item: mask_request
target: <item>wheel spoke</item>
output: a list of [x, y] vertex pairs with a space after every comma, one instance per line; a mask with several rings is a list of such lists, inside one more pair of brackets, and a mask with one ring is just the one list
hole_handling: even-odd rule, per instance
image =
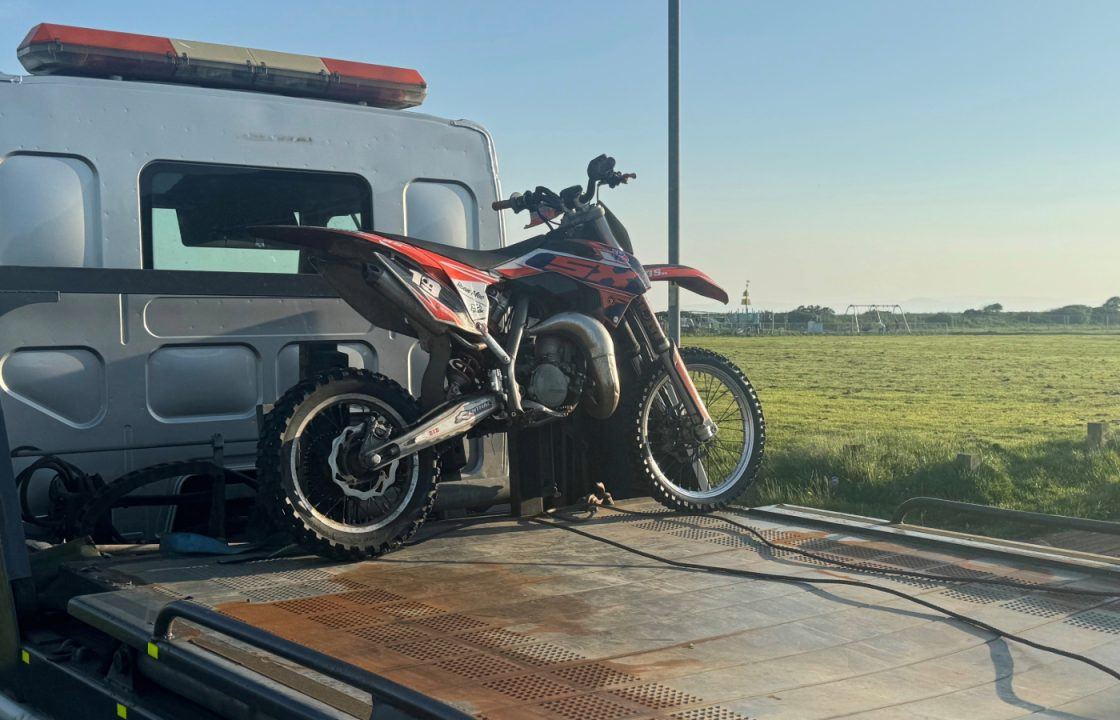
[[742, 413], [737, 405], [733, 405], [720, 415], [717, 421], [715, 421], [717, 425], [720, 425], [735, 415], [742, 417]]
[[345, 500], [347, 496], [343, 495], [340, 492], [339, 496], [331, 506], [325, 510], [320, 511], [325, 515], [330, 516], [331, 512], [341, 503]]
[[715, 405], [717, 401], [729, 394], [728, 390], [725, 386], [721, 386], [719, 395], [715, 397], [705, 401], [705, 405], [710, 408]]
[[706, 365], [690, 367], [689, 372], [693, 383], [710, 416], [719, 428], [716, 436], [700, 446], [695, 446], [687, 421], [686, 412], [668, 376], [662, 374], [662, 380], [649, 394], [642, 421], [656, 476], [686, 495], [708, 496], [720, 492], [728, 483], [736, 482], [746, 469], [753, 446], [751, 426], [752, 418], [748, 397], [732, 378], [718, 367]]

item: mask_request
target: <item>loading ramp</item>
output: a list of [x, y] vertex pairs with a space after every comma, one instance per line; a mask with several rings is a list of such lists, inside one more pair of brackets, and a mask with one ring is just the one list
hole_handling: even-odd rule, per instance
[[[162, 607], [186, 599], [433, 697], [478, 718], [742, 720], [936, 718], [1079, 718], [1103, 720], [1120, 716], [1120, 683], [1088, 666], [1001, 639], [896, 598], [862, 588], [818, 587], [752, 580], [673, 568], [554, 526], [497, 517], [480, 524], [431, 523], [420, 541], [377, 561], [338, 564], [307, 557], [229, 563], [199, 558], [168, 558], [140, 548], [67, 567], [105, 590], [74, 597], [69, 614], [126, 642], [144, 643]], [[578, 530], [675, 560], [801, 576], [864, 579], [912, 594], [1025, 637], [1086, 655], [1114, 668], [1120, 666], [1120, 605], [1107, 598], [1055, 594], [967, 582], [997, 576], [1032, 585], [1061, 584], [1102, 591], [1120, 588], [1114, 557], [1022, 553], [1014, 547], [876, 532], [874, 525], [805, 510], [753, 516], [747, 521], [771, 541], [843, 560], [962, 578], [960, 583], [865, 575], [769, 548], [716, 518], [672, 515], [646, 499], [622, 506], [641, 515], [604, 510]], [[279, 687], [328, 717], [370, 717], [368, 697], [330, 678], [203, 628], [177, 625], [174, 642]]]

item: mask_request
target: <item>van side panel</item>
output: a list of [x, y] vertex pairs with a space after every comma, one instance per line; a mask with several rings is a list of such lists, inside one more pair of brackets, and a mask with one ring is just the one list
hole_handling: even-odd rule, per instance
[[[372, 189], [372, 224], [375, 229], [486, 249], [501, 245], [502, 230], [496, 213], [483, 211], [499, 192], [488, 136], [470, 126], [417, 114], [304, 99], [231, 91], [81, 78], [45, 77], [0, 86], [0, 292], [0, 392], [12, 446], [31, 445], [47, 450], [206, 442], [217, 432], [227, 439], [227, 461], [242, 468], [253, 465], [257, 404], [269, 405], [298, 379], [299, 343], [336, 342], [353, 365], [385, 373], [416, 393], [427, 359], [414, 340], [373, 328], [315, 276], [143, 269], [138, 178], [150, 162], [169, 161], [359, 174]], [[504, 436], [474, 444], [464, 483], [443, 486], [440, 505], [473, 506], [502, 502], [509, 496]], [[209, 455], [205, 446], [70, 455], [77, 466], [108, 479], [149, 464]], [[116, 524], [134, 537], [152, 538], [171, 527], [172, 512], [136, 508], [117, 512]], [[173, 488], [154, 486], [147, 491], [164, 494]]]

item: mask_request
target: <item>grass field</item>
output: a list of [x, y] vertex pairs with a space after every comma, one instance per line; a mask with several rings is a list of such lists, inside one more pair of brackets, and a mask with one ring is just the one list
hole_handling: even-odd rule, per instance
[[[743, 500], [751, 505], [788, 502], [883, 516], [908, 497], [927, 495], [1043, 512], [1120, 519], [1120, 441], [1112, 440], [1104, 450], [1087, 450], [1085, 423], [1104, 419], [1114, 425], [1113, 435], [1120, 435], [1120, 336], [1028, 336], [939, 336], [685, 337], [685, 345], [700, 345], [729, 356], [746, 371], [761, 396], [768, 429], [767, 459], [758, 482]], [[960, 471], [953, 462], [957, 452], [979, 453], [983, 464], [977, 471]]]

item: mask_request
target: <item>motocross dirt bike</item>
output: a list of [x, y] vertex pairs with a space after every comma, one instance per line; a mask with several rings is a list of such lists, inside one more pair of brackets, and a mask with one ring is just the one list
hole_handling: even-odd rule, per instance
[[[547, 233], [493, 251], [472, 250], [394, 235], [301, 226], [256, 227], [249, 231], [267, 245], [298, 248], [346, 302], [377, 327], [417, 338], [430, 359], [416, 399], [389, 377], [355, 369], [334, 369], [298, 384], [281, 397], [263, 423], [257, 465], [261, 496], [276, 520], [316, 553], [336, 557], [370, 556], [396, 548], [416, 531], [433, 505], [437, 481], [453, 479], [465, 463], [464, 439], [494, 433], [516, 431], [581, 413], [619, 426], [632, 471], [646, 476], [653, 496], [671, 508], [707, 512], [727, 505], [750, 485], [761, 461], [765, 439], [764, 420], [756, 393], [740, 369], [723, 356], [705, 350], [676, 347], [665, 334], [644, 294], [654, 281], [668, 281], [726, 304], [728, 295], [703, 273], [685, 266], [640, 264], [622, 223], [597, 199], [600, 187], [613, 188], [636, 176], [615, 171], [615, 160], [602, 155], [589, 163], [588, 182], [556, 193], [543, 187], [493, 203], [494, 210], [529, 211], [532, 225], [548, 224]], [[619, 362], [630, 364], [625, 376], [637, 379], [633, 387], [621, 388]]]

